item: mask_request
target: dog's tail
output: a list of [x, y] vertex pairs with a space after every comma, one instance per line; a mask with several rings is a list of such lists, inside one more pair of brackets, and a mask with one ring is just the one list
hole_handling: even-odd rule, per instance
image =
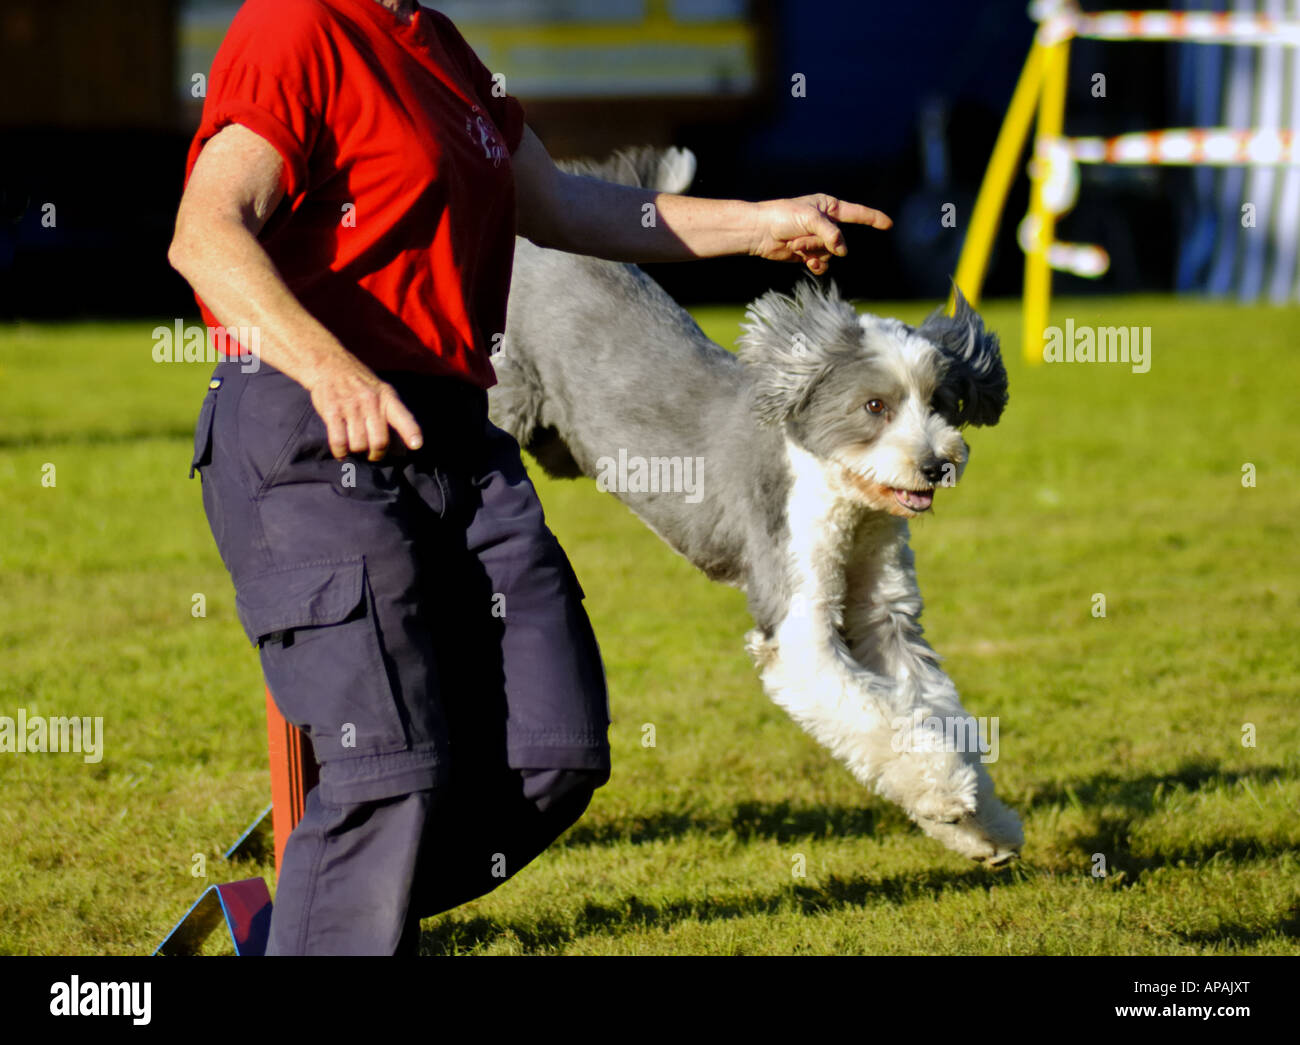
[[625, 185], [641, 187], [671, 193], [682, 193], [691, 185], [696, 172], [696, 158], [690, 150], [676, 147], [660, 148], [649, 146], [622, 148], [603, 160], [577, 159], [559, 161], [557, 166], [571, 173], [590, 176]]

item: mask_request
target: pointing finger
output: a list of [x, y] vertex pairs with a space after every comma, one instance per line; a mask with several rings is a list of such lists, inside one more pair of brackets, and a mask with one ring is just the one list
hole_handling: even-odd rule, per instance
[[869, 226], [880, 229], [887, 229], [893, 226], [892, 219], [885, 213], [876, 209], [855, 203], [836, 200], [832, 200], [827, 212], [834, 220]]
[[411, 450], [418, 450], [422, 444], [422, 433], [418, 423], [407, 407], [395, 393], [385, 397], [385, 406], [387, 421]]

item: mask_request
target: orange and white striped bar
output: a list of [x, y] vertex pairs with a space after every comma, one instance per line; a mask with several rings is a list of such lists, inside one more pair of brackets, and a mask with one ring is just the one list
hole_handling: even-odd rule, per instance
[[1084, 137], [1058, 139], [1076, 162], [1095, 164], [1239, 166], [1244, 165], [1300, 166], [1295, 133], [1289, 130], [1239, 130], [1228, 128], [1201, 128], [1197, 129], [1174, 129], [1126, 134], [1110, 138]]
[[1110, 11], [1106, 12], [1061, 14], [1073, 20], [1074, 35], [1084, 38], [1111, 40], [1175, 41], [1262, 46], [1275, 45], [1300, 46], [1300, 22], [1280, 20], [1261, 15], [1233, 12]]

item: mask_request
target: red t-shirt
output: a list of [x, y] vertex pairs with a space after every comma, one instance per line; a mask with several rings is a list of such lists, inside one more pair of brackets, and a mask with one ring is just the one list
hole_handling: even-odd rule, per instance
[[[515, 202], [510, 156], [522, 139], [525, 119], [518, 101], [503, 92], [448, 18], [421, 6], [408, 26], [374, 0], [244, 0], [214, 60], [201, 124], [188, 155], [186, 181], [205, 142], [230, 122], [242, 124], [268, 140], [285, 159], [285, 197], [258, 237], [299, 302], [370, 368], [458, 375], [486, 389], [496, 381], [488, 357], [503, 330], [515, 235]], [[220, 325], [199, 300], [205, 323]]]

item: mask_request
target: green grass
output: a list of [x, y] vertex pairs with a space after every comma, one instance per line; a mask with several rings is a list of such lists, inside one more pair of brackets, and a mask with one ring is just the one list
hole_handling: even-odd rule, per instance
[[[424, 924], [427, 953], [1300, 953], [1300, 724], [1297, 714], [1297, 485], [1295, 390], [1300, 384], [1300, 311], [1238, 308], [1186, 300], [1132, 298], [1056, 302], [1060, 322], [1150, 325], [1154, 360], [1147, 375], [1116, 365], [1023, 365], [1014, 305], [991, 303], [985, 317], [1005, 335], [1012, 403], [1000, 427], [971, 432], [972, 462], [965, 479], [914, 532], [928, 631], [973, 714], [1001, 716], [1000, 792], [1025, 817], [1026, 859], [1001, 873], [982, 870], [923, 837], [898, 810], [871, 796], [763, 696], [741, 644], [748, 621], [740, 593], [708, 583], [593, 484], [538, 481], [550, 521], [576, 564], [608, 665], [615, 772], [582, 821], [534, 864], [490, 896]], [[272, 872], [266, 856], [228, 866], [219, 857], [269, 798], [259, 668], [234, 616], [232, 591], [205, 526], [197, 483], [186, 480], [192, 426], [210, 367], [151, 362], [151, 323], [9, 326], [0, 340], [0, 713], [103, 715], [106, 755], [97, 765], [66, 754], [0, 754], [0, 953], [148, 953], [206, 883]], [[732, 343], [739, 310], [708, 309], [699, 316], [715, 339]], [[874, 310], [918, 320], [925, 309], [911, 304]], [[641, 747], [642, 724], [656, 725], [657, 746]], [[1106, 594], [1107, 617], [1092, 617], [1093, 593]], [[1257, 487], [1242, 487], [1243, 463], [1257, 466]], [[206, 595], [207, 617], [191, 616], [193, 594]], [[1104, 855], [1109, 877], [1093, 877], [1094, 853]], [[41, 485], [43, 465], [55, 464], [57, 486]], [[1256, 747], [1242, 746], [1243, 724], [1254, 724]], [[201, 853], [208, 878], [191, 874]]]

